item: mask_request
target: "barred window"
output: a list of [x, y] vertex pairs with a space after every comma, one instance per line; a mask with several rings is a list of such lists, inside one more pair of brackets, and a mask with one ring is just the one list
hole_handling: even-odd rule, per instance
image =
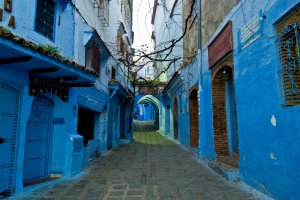
[[277, 28], [278, 39], [279, 49], [281, 64], [280, 74], [282, 87], [283, 87], [283, 98], [284, 96], [283, 106], [288, 107], [293, 106], [300, 105], [300, 67], [299, 63], [300, 59], [300, 53], [299, 55], [300, 45], [299, 41], [300, 39], [300, 9], [296, 9], [286, 17], [280, 22], [278, 23]]
[[85, 66], [90, 69], [94, 70], [95, 72], [99, 74], [100, 70], [99, 71], [100, 63], [100, 49], [98, 43], [95, 41], [94, 41], [90, 43], [92, 44], [87, 45], [86, 48], [86, 53]]
[[35, 31], [45, 36], [51, 40], [55, 39], [54, 38], [54, 31], [55, 11], [55, 2], [52, 0], [37, 0], [36, 14], [35, 27]]

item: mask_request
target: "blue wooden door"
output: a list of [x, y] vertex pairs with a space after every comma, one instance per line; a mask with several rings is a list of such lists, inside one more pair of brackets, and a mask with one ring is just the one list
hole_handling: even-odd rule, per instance
[[13, 181], [14, 183], [14, 169], [15, 161], [16, 143], [16, 139], [18, 127], [19, 117], [19, 91], [5, 84], [0, 83], [0, 193], [5, 192], [9, 192], [7, 193], [13, 192], [14, 186]]
[[52, 145], [53, 119], [53, 103], [48, 98], [42, 97], [37, 97], [33, 102], [30, 117], [27, 124], [24, 160], [23, 179], [23, 183], [28, 183], [47, 178], [50, 176], [50, 170], [49, 168], [51, 155]]

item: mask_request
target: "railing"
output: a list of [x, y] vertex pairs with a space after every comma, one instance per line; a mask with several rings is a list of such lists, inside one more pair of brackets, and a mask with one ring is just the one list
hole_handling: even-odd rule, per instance
[[94, 7], [95, 8], [97, 8], [98, 16], [101, 22], [104, 27], [108, 27], [109, 25], [109, 0], [90, 0]]
[[99, 2], [98, 16], [100, 19], [103, 25], [103, 26], [108, 27], [109, 25], [109, 0], [98, 0]]

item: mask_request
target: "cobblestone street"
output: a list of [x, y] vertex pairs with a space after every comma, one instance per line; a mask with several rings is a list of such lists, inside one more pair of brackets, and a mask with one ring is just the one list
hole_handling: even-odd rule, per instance
[[45, 200], [56, 199], [61, 199], [65, 200], [70, 199], [75, 200], [79, 199], [92, 200], [137, 200], [141, 199], [158, 200], [173, 200], [177, 199], [190, 200], [230, 200], [242, 200], [255, 199], [250, 195], [243, 192], [230, 185], [222, 178], [198, 164], [191, 153], [183, 149], [178, 145], [154, 132], [146, 133], [135, 133], [135, 140], [132, 144], [120, 147], [95, 161], [91, 166], [86, 169], [84, 175], [74, 180], [64, 180], [54, 185], [49, 186], [36, 190], [29, 195], [24, 195], [17, 197], [13, 197], [8, 199], [41, 199]]

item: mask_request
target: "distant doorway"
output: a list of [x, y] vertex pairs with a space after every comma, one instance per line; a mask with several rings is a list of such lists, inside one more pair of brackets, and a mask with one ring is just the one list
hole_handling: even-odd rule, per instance
[[89, 140], [93, 140], [94, 138], [94, 136], [95, 112], [92, 111], [84, 108], [79, 106], [78, 117], [77, 131], [79, 135], [83, 136], [84, 140], [84, 146], [87, 146]]
[[191, 93], [190, 91], [189, 102], [189, 108], [190, 134], [190, 146], [193, 147], [198, 147], [199, 143], [199, 110], [198, 97], [198, 93], [197, 89], [192, 89]]
[[176, 97], [175, 96], [173, 107], [173, 115], [174, 131], [174, 139], [177, 140], [178, 140], [178, 102]]

